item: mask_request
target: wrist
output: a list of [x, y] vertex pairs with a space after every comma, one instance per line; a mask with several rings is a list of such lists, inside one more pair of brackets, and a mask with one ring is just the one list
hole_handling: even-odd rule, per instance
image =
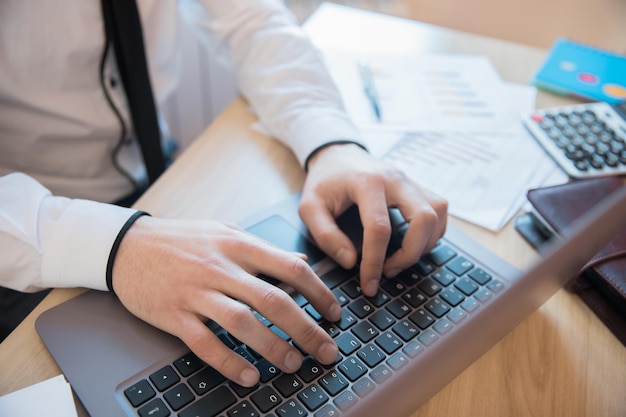
[[349, 140], [338, 140], [326, 143], [315, 149], [308, 157], [305, 162], [305, 170], [308, 172], [313, 165], [314, 165], [316, 161], [322, 158], [322, 156], [330, 152], [334, 152], [339, 150], [343, 153], [346, 149], [348, 150], [352, 149], [357, 150], [361, 152], [367, 152], [367, 149], [361, 144], [357, 142]]
[[126, 222], [121, 229], [118, 234], [112, 246], [109, 256], [107, 264], [106, 273], [106, 284], [109, 291], [115, 294], [113, 283], [113, 268], [118, 251], [121, 243], [124, 237], [128, 231], [132, 226], [140, 217], [145, 216], [150, 216], [150, 214], [146, 212], [142, 211], [136, 211]]

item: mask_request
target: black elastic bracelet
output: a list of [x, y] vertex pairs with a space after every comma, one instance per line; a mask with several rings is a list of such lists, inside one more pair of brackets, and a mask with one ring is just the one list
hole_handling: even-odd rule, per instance
[[109, 255], [107, 264], [106, 273], [106, 283], [107, 287], [111, 293], [115, 294], [113, 287], [112, 279], [112, 275], [113, 265], [120, 245], [123, 238], [127, 232], [137, 219], [145, 215], [150, 216], [150, 214], [146, 212], [138, 210], [127, 220], [118, 234], [114, 242]]
[[352, 140], [341, 140], [341, 139], [325, 143], [318, 147], [313, 150], [306, 159], [304, 165], [305, 172], [308, 172], [308, 165], [310, 160], [318, 153], [322, 150], [330, 146], [337, 145], [348, 144], [352, 144], [356, 145], [367, 151], [369, 150], [361, 144]]

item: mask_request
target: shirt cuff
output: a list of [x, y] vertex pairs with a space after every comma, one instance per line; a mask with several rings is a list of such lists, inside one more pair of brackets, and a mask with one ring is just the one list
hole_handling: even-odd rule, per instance
[[[113, 205], [84, 200], [72, 200], [63, 206], [62, 211], [55, 222], [44, 222], [41, 232], [43, 255], [41, 281], [42, 287], [83, 287], [100, 290], [107, 290], [106, 273], [109, 256], [118, 235], [128, 220], [138, 211]], [[58, 200], [53, 197], [44, 200], [44, 204], [55, 205]], [[54, 207], [47, 207], [52, 212], [56, 211]]]

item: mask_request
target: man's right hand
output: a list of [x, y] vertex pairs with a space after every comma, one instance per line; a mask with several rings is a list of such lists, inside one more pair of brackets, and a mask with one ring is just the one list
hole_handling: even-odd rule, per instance
[[331, 337], [309, 317], [283, 290], [256, 277], [261, 274], [273, 277], [288, 284], [307, 298], [318, 312], [331, 322], [341, 318], [341, 309], [335, 297], [311, 269], [301, 254], [289, 253], [275, 247], [235, 226], [212, 221], [191, 221], [162, 219], [145, 216], [136, 221], [123, 238], [113, 265], [113, 287], [120, 300], [129, 311], [143, 320], [181, 339], [197, 356], [231, 380], [243, 386], [252, 386], [259, 381], [259, 372], [251, 363], [225, 346], [205, 325], [207, 319], [213, 320], [238, 339], [266, 358], [270, 362], [285, 372], [294, 373], [302, 364], [302, 355], [296, 348], [275, 334], [258, 319], [250, 308], [258, 312], [290, 336], [297, 344], [323, 364], [333, 363], [338, 355], [338, 349]]

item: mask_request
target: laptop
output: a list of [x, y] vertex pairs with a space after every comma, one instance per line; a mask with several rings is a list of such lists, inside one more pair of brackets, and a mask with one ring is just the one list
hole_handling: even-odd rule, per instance
[[[253, 388], [245, 388], [232, 383], [201, 361], [176, 338], [150, 326], [127, 312], [115, 297], [106, 292], [90, 291], [44, 312], [35, 323], [37, 331], [91, 417], [160, 416], [200, 417], [211, 416], [343, 416], [347, 417], [380, 416], [391, 417], [409, 415], [436, 393], [548, 299], [620, 230], [626, 227], [626, 190], [624, 186], [575, 224], [567, 240], [552, 243], [546, 255], [526, 273], [520, 272], [451, 226], [435, 248], [416, 264], [393, 279], [383, 280], [378, 296], [365, 298], [360, 291], [357, 270], [345, 271], [325, 256], [311, 241], [297, 214], [298, 196], [294, 196], [253, 216], [241, 225], [285, 249], [306, 252], [314, 269], [343, 305], [344, 315], [339, 323], [325, 323], [298, 293], [290, 294], [337, 342], [341, 354], [334, 365], [322, 366], [306, 355], [302, 368], [294, 374], [284, 374], [212, 322], [206, 323], [225, 343], [254, 363], [260, 371], [262, 382]], [[358, 243], [362, 231], [356, 209], [351, 209], [340, 218], [342, 228]], [[405, 229], [397, 213], [392, 210], [390, 214], [397, 228], [390, 252]]]

